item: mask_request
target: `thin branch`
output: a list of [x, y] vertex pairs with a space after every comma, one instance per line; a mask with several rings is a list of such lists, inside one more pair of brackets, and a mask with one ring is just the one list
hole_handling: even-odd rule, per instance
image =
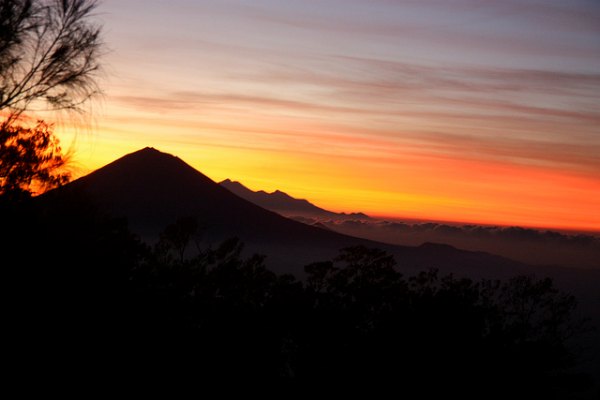
[[[53, 110], [66, 109], [75, 110], [92, 97], [100, 93], [94, 81], [94, 73], [100, 68], [96, 61], [101, 46], [99, 28], [88, 23], [91, 11], [96, 7], [96, 0], [56, 0], [49, 3], [40, 1], [42, 5], [26, 1], [32, 4], [28, 14], [14, 22], [12, 36], [2, 42], [0, 49], [0, 59], [6, 60], [0, 69], [0, 110], [7, 109], [16, 117], [28, 109], [34, 101], [46, 101]], [[18, 0], [7, 0], [16, 7], [22, 3]]]

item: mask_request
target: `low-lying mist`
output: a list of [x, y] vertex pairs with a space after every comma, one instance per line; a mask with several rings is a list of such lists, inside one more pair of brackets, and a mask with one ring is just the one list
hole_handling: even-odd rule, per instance
[[468, 225], [457, 226], [438, 223], [413, 223], [378, 220], [320, 220], [303, 217], [296, 217], [300, 221], [350, 235], [392, 244], [417, 246], [427, 242], [443, 243], [467, 250], [489, 252], [529, 264], [542, 265], [558, 265], [577, 268], [600, 269], [600, 237], [591, 235], [577, 234], [567, 234], [549, 230], [541, 230], [518, 227], [507, 227]]

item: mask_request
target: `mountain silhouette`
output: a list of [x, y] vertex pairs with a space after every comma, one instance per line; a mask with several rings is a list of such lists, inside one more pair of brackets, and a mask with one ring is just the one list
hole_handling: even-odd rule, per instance
[[262, 190], [257, 191], [253, 191], [237, 181], [227, 179], [219, 183], [219, 184], [238, 196], [259, 206], [266, 209], [291, 218], [298, 217], [304, 217], [322, 219], [326, 219], [343, 220], [347, 219], [358, 220], [370, 220], [368, 216], [362, 213], [338, 213], [326, 210], [315, 205], [304, 199], [297, 199], [284, 192], [277, 190], [271, 193], [266, 192]]
[[[197, 218], [202, 231], [202, 240], [209, 245], [215, 245], [228, 238], [237, 237], [245, 243], [247, 252], [267, 255], [267, 265], [276, 272], [303, 276], [303, 266], [311, 262], [332, 259], [344, 247], [359, 245], [383, 249], [394, 255], [404, 269], [420, 269], [437, 268], [451, 272], [463, 272], [475, 278], [480, 275], [510, 276], [523, 269], [525, 265], [502, 257], [480, 252], [463, 251], [450, 246], [428, 243], [417, 247], [390, 245], [350, 236], [301, 223], [260, 207], [234, 194], [175, 156], [148, 147], [141, 150], [128, 154], [97, 170], [62, 187], [51, 191], [42, 196], [42, 200], [67, 196], [83, 196], [94, 201], [99, 208], [117, 217], [126, 217], [131, 230], [148, 243], [156, 242], [164, 228], [180, 218], [191, 217]], [[286, 198], [280, 191], [275, 197]]]
[[[298, 222], [262, 208], [232, 193], [178, 158], [151, 148], [145, 148], [122, 157], [85, 176], [36, 198], [43, 205], [43, 209], [59, 221], [69, 213], [69, 204], [93, 204], [96, 209], [127, 220], [130, 230], [150, 244], [156, 242], [164, 228], [183, 217], [195, 217], [201, 226], [203, 244], [215, 247], [224, 239], [238, 236], [246, 245], [246, 255], [258, 253], [267, 255], [266, 266], [275, 273], [291, 273], [300, 279], [306, 278], [304, 267], [309, 263], [334, 259], [342, 248], [359, 245], [383, 250], [395, 257], [400, 272], [407, 277], [423, 270], [438, 269], [441, 276], [451, 273], [458, 277], [503, 279], [523, 274], [554, 278], [558, 288], [574, 294], [579, 301], [581, 314], [600, 324], [600, 298], [598, 294], [600, 271], [559, 268], [537, 268], [487, 253], [461, 250], [448, 245], [428, 243], [416, 247], [391, 245], [354, 237]], [[60, 272], [60, 268], [49, 268], [40, 260], [41, 271], [53, 271], [48, 275], [60, 274], [53, 279], [66, 287], [86, 293], [90, 285], [76, 283], [80, 277], [79, 266], [85, 271], [91, 262], [75, 263], [77, 268]], [[592, 353], [599, 353], [597, 335], [592, 333], [581, 344]], [[112, 265], [98, 253], [98, 266], [114, 274], [119, 271], [120, 265]], [[68, 251], [61, 249], [75, 261], [82, 250], [67, 243]], [[593, 358], [585, 368], [598, 372], [598, 364]], [[94, 283], [97, 278], [93, 268], [86, 282]], [[66, 296], [61, 308], [73, 303], [73, 298]], [[108, 247], [107, 252], [118, 252], [120, 247]], [[53, 292], [57, 290], [51, 286], [45, 290]], [[46, 283], [43, 274], [38, 282]], [[122, 307], [119, 302], [114, 309]]]

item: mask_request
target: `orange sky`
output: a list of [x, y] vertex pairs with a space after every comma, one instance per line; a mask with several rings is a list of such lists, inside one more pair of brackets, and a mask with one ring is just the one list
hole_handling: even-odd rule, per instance
[[230, 177], [255, 190], [282, 190], [331, 210], [392, 217], [600, 231], [600, 47], [599, 6], [583, 2], [497, 1], [484, 6], [473, 0], [452, 1], [452, 7], [442, 1], [398, 2], [347, 1], [291, 2], [146, 1], [117, 2], [104, 0], [99, 13], [109, 49], [102, 85], [106, 93], [101, 102], [94, 103], [91, 123], [76, 133], [66, 125], [57, 127], [64, 146], [75, 148], [75, 175], [83, 174], [147, 145], [178, 156], [217, 182]]

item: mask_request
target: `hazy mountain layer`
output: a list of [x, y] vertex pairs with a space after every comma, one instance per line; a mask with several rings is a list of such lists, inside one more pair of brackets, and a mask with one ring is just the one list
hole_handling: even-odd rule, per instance
[[219, 184], [238, 196], [268, 210], [275, 212], [288, 217], [302, 217], [322, 219], [323, 218], [341, 220], [368, 220], [371, 218], [362, 213], [338, 213], [326, 210], [315, 205], [304, 199], [296, 199], [281, 191], [277, 190], [271, 193], [263, 191], [252, 191], [239, 182], [227, 179], [219, 183]]
[[415, 247], [390, 245], [350, 236], [308, 225], [289, 219], [260, 207], [235, 195], [176, 157], [151, 148], [146, 148], [125, 156], [59, 189], [53, 191], [44, 197], [85, 196], [94, 201], [100, 207], [116, 216], [126, 217], [132, 230], [148, 242], [155, 242], [166, 226], [183, 217], [195, 217], [201, 226], [200, 238], [203, 245], [213, 245], [227, 238], [237, 237], [246, 243], [248, 252], [256, 252], [268, 255], [267, 264], [278, 272], [288, 272], [303, 276], [303, 266], [311, 262], [334, 258], [341, 248], [354, 245], [382, 248], [395, 255], [403, 269], [409, 270], [435, 268], [467, 274], [474, 277], [483, 276], [497, 277], [513, 275], [527, 266], [487, 253], [462, 251], [449, 246], [430, 244]]

